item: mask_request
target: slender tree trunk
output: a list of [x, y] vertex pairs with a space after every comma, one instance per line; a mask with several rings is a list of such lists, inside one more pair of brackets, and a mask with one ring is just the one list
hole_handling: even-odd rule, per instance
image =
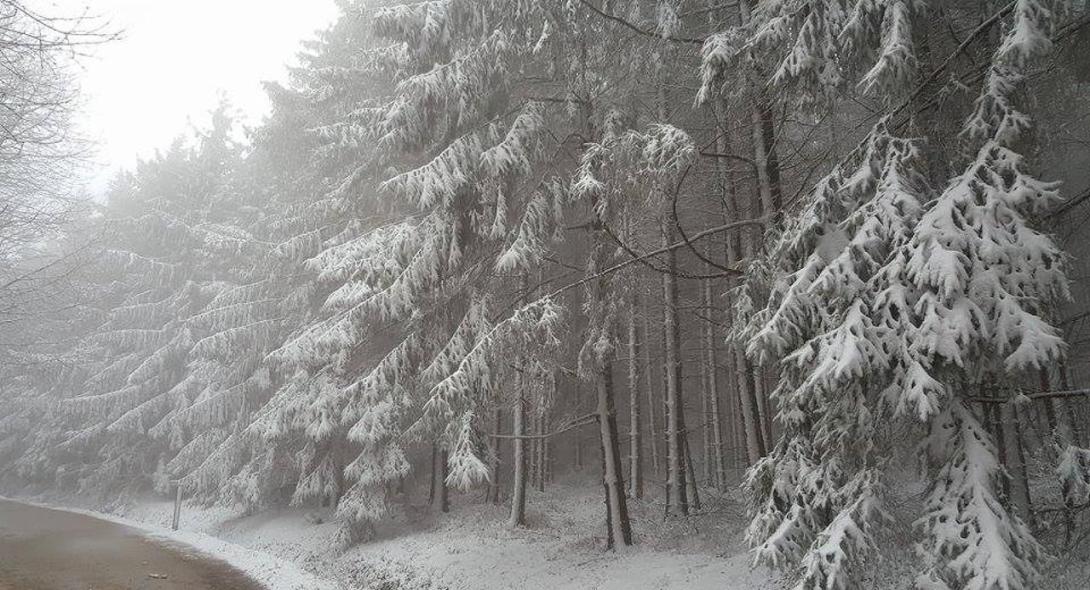
[[713, 454], [705, 458], [705, 463], [712, 462], [714, 467], [713, 471], [714, 475], [712, 483], [716, 489], [723, 489], [726, 479], [725, 468], [723, 426], [721, 417], [718, 372], [718, 366], [717, 341], [715, 327], [714, 300], [712, 294], [711, 281], [705, 281], [704, 288], [704, 298], [709, 320], [705, 325], [705, 342], [707, 361], [707, 367], [711, 421], [711, 436], [713, 444]]
[[648, 436], [653, 472], [657, 473], [660, 466], [659, 439], [658, 421], [656, 415], [657, 400], [654, 391], [650, 339], [651, 332], [648, 319], [649, 315], [648, 304], [645, 300], [643, 307], [643, 332], [647, 341], [644, 351], [645, 382], [647, 402], [648, 420]]
[[[501, 474], [501, 469], [502, 465], [501, 456], [501, 441], [497, 438], [493, 438], [490, 444], [492, 456], [492, 477], [488, 488], [487, 501], [496, 504], [500, 504], [502, 495]], [[497, 405], [493, 413], [493, 432], [498, 435], [502, 433], [502, 421], [503, 415], [502, 408]]]
[[545, 413], [544, 408], [538, 408], [534, 418], [534, 433], [538, 436], [534, 441], [534, 489], [540, 492], [545, 492], [545, 438], [541, 436], [545, 433]]
[[711, 379], [707, 365], [707, 358], [706, 351], [702, 351], [701, 384], [701, 415], [702, 419], [700, 424], [702, 448], [701, 481], [707, 486], [713, 485], [712, 478], [713, 478], [712, 459], [713, 453], [711, 436], [710, 383]]
[[[674, 490], [670, 486], [671, 469], [670, 448], [672, 437], [672, 416], [669, 398], [670, 384], [672, 372], [666, 361], [669, 337], [668, 331], [665, 326], [661, 332], [661, 344], [660, 348], [663, 360], [661, 364], [662, 373], [661, 386], [661, 408], [662, 422], [661, 437], [663, 446], [662, 467], [660, 474], [664, 483], [664, 515], [668, 516], [672, 507]], [[666, 313], [664, 304], [663, 308], [664, 318]]]
[[[552, 443], [551, 438], [543, 438], [543, 479], [545, 484], [553, 482], [553, 466]], [[552, 400], [556, 400], [559, 398], [560, 376], [559, 371], [554, 371], [551, 377]]]
[[[739, 376], [736, 382], [738, 385], [738, 396], [735, 400], [735, 410], [738, 420], [736, 431], [736, 443], [735, 441], [737, 459], [736, 466], [740, 469], [752, 464], [750, 460], [750, 449], [748, 432], [744, 409], [745, 388], [744, 387], [744, 369], [738, 369], [741, 365], [739, 361], [735, 363], [736, 372]], [[731, 357], [736, 357], [733, 350]]]
[[[757, 171], [757, 191], [753, 204], [759, 216], [773, 215], [777, 220], [783, 209], [779, 162], [775, 147], [775, 127], [772, 118], [772, 104], [762, 88], [756, 88], [753, 94], [753, 105], [751, 113], [752, 135], [752, 144]], [[764, 455], [772, 441], [771, 410], [768, 406], [762, 374], [756, 372], [748, 360], [744, 364], [747, 374], [748, 389], [747, 396], [752, 398], [751, 403], [743, 403], [743, 410], [747, 410], [757, 431], [758, 439], [748, 441], [750, 461], [755, 461], [755, 449], [757, 458]], [[740, 21], [744, 24], [750, 20], [753, 0], [743, 0], [738, 3]], [[756, 236], [750, 247], [751, 252], [759, 250], [760, 246], [757, 242], [760, 238]], [[746, 434], [751, 439], [753, 434]]]
[[1006, 460], [1004, 465], [1010, 477], [1011, 482], [1009, 495], [1013, 508], [1020, 518], [1033, 528], [1033, 517], [1023, 445], [1021, 439], [1021, 430], [1019, 422], [1019, 411], [1015, 403], [1006, 402], [999, 404], [990, 404], [1000, 406], [999, 411], [1002, 416], [1002, 423], [1001, 434], [1004, 438], [1002, 446], [1006, 447]]
[[532, 436], [537, 434], [537, 424], [532, 402], [528, 399], [526, 401], [527, 407], [524, 428], [528, 437], [525, 442], [525, 447], [527, 490], [531, 490], [536, 489], [536, 460], [538, 439]]
[[[731, 391], [731, 400], [727, 400], [729, 436], [731, 446], [732, 466], [737, 467], [743, 428], [738, 427], [741, 419], [740, 402], [744, 388], [743, 367], [737, 366], [733, 343], [728, 343], [727, 352], [728, 376], [733, 374], [736, 378], [727, 380]], [[716, 160], [716, 169], [723, 201], [724, 221], [738, 220], [742, 217], [738, 200], [736, 175], [723, 159]], [[717, 129], [716, 147], [719, 154], [731, 154], [735, 143], [725, 100], [714, 100], [713, 111]], [[722, 428], [720, 421], [720, 412], [715, 409], [715, 425], [717, 485], [722, 490], [726, 484]], [[736, 232], [727, 236], [724, 244], [726, 265], [732, 266], [738, 263], [743, 255], [742, 232]], [[713, 378], [716, 374], [716, 347], [714, 326], [712, 326], [708, 338]], [[718, 393], [712, 395], [713, 405], [718, 405]], [[710, 11], [708, 16], [710, 24], [715, 21]], [[711, 300], [710, 293], [705, 293], [705, 301]], [[728, 297], [728, 310], [732, 307]], [[719, 389], [712, 385], [713, 393]], [[710, 282], [705, 288], [710, 291]]]
[[574, 455], [574, 464], [576, 471], [582, 471], [584, 463], [583, 450], [583, 443], [582, 436], [577, 435], [575, 440]]
[[538, 439], [537, 455], [536, 468], [537, 466], [536, 474], [537, 490], [543, 493], [545, 489], [546, 465], [546, 439], [544, 438], [547, 428], [547, 422], [545, 409], [543, 406], [539, 412], [538, 421], [538, 434], [541, 438]]
[[[511, 505], [511, 511], [508, 523], [511, 527], [525, 526], [525, 520], [527, 473], [526, 441], [522, 438], [514, 438], [512, 442], [513, 446], [513, 471]], [[521, 437], [526, 435], [526, 407], [525, 396], [520, 378], [516, 380], [517, 398], [513, 413], [513, 424], [512, 433], [514, 437]]]
[[544, 484], [550, 484], [553, 480], [553, 457], [551, 451], [552, 442], [548, 439], [545, 439], [543, 449], [543, 480]]
[[629, 493], [632, 498], [643, 498], [643, 458], [641, 448], [641, 396], [640, 353], [642, 336], [637, 315], [639, 307], [639, 294], [634, 288], [631, 297], [630, 311], [628, 321], [628, 382], [630, 398], [630, 416], [629, 435], [630, 459], [629, 480], [630, 486]]
[[[618, 544], [626, 546], [633, 544], [629, 518], [614, 398], [613, 369], [614, 346], [609, 346], [607, 350], [597, 350], [596, 355], [596, 410], [599, 429], [603, 489], [606, 503], [607, 548], [611, 550]], [[593, 306], [589, 321], [611, 345], [616, 342], [616, 326], [612, 324], [611, 314], [607, 313], [607, 307], [613, 295], [608, 276], [601, 276], [592, 285]], [[589, 265], [592, 272], [605, 267], [612, 245], [608, 242], [604, 231], [600, 226], [595, 236], [594, 250]], [[596, 203], [591, 203], [591, 210], [597, 212], [603, 211]], [[597, 222], [602, 225], [606, 220], [599, 218]], [[589, 128], [589, 116], [585, 122]]]
[[618, 543], [628, 546], [632, 544], [632, 539], [621, 466], [620, 449], [613, 398], [612, 364], [607, 358], [602, 360], [597, 386], [598, 398], [598, 418], [601, 440], [603, 483], [607, 507], [607, 548], [611, 549]]
[[687, 493], [693, 510], [700, 511], [702, 507], [699, 490], [699, 482], [696, 477], [694, 466], [694, 461], [688, 437], [684, 438], [684, 450], [687, 475], [688, 487]]
[[433, 505], [436, 497], [437, 481], [437, 473], [436, 469], [438, 461], [438, 445], [433, 442], [431, 450], [430, 476], [429, 485], [429, 497], [428, 502], [429, 506]]
[[[746, 461], [742, 458], [745, 445], [742, 435], [743, 429], [741, 421], [740, 394], [741, 386], [735, 377], [738, 373], [735, 366], [735, 356], [732, 349], [732, 344], [728, 342], [724, 352], [724, 369], [726, 377], [724, 381], [727, 385], [726, 391], [727, 395], [723, 401], [725, 418], [725, 447], [723, 451], [725, 464], [729, 459], [729, 469], [737, 469]], [[723, 489], [726, 489], [728, 477], [725, 472], [722, 482]]]
[[[1051, 398], [1046, 398], [1043, 402], [1048, 429], [1048, 435], [1053, 441], [1057, 435], [1058, 423], [1054, 405]], [[1051, 391], [1049, 380], [1046, 370], [1039, 370], [1039, 378], [1041, 391]]]
[[765, 380], [765, 374], [762, 368], [751, 365], [751, 371], [753, 375], [755, 387], [755, 395], [757, 399], [757, 406], [762, 439], [765, 446], [765, 452], [767, 453], [773, 439], [771, 422], [772, 408], [771, 409], [772, 402], [769, 395], [770, 389]]
[[[682, 370], [680, 329], [678, 313], [677, 272], [677, 260], [675, 252], [671, 250], [667, 256], [667, 272], [663, 274], [664, 318], [664, 328], [666, 335], [666, 344], [664, 370], [667, 377], [667, 434], [668, 438], [667, 459], [667, 497], [676, 493], [678, 510], [684, 515], [688, 515], [689, 510], [685, 478], [684, 464], [682, 400]], [[673, 226], [665, 225], [662, 232], [664, 246], [672, 244], [674, 240]], [[668, 500], [666, 510], [670, 511]]]
[[[1081, 430], [1079, 421], [1076, 416], [1074, 399], [1064, 399], [1064, 407], [1071, 430], [1070, 434], [1072, 443], [1076, 446], [1083, 447], [1083, 435]], [[1060, 363], [1058, 369], [1061, 389], [1067, 391], [1071, 390], [1068, 371], [1067, 363]]]
[[[757, 171], [758, 197], [755, 201], [759, 216], [769, 215], [779, 216], [783, 209], [780, 165], [776, 149], [776, 134], [772, 103], [762, 87], [753, 88], [751, 117], [752, 133], [752, 143]], [[741, 22], [745, 24], [750, 20], [752, 0], [741, 0], [738, 4]]]
[[448, 468], [449, 454], [447, 449], [443, 448], [439, 454], [439, 461], [438, 470], [439, 474], [438, 481], [440, 504], [440, 511], [446, 513], [450, 511], [449, 496], [449, 488], [446, 482], [448, 474]]
[[748, 461], [751, 466], [767, 453], [764, 439], [755, 385], [753, 368], [737, 344], [735, 348], [737, 377], [740, 395], [740, 404], [744, 428]]

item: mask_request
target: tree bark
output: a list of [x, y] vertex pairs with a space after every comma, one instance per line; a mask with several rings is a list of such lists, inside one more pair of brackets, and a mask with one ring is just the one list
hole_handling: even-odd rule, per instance
[[[501, 479], [501, 469], [502, 465], [501, 456], [501, 448], [500, 439], [494, 437], [490, 442], [492, 457], [492, 477], [488, 487], [487, 501], [498, 505], [501, 501], [502, 492]], [[495, 434], [502, 434], [502, 421], [503, 415], [502, 408], [497, 406], [493, 413], [493, 430]]]
[[1033, 516], [1024, 451], [1021, 439], [1021, 430], [1019, 422], [1019, 410], [1016, 404], [1012, 402], [999, 404], [1003, 427], [1001, 431], [1004, 438], [1003, 445], [1007, 450], [1004, 464], [1010, 476], [1011, 482], [1009, 496], [1013, 507], [1017, 515], [1032, 528], [1033, 524]]
[[744, 424], [747, 452], [749, 464], [753, 465], [766, 454], [767, 450], [763, 433], [756, 389], [754, 372], [751, 364], [737, 345], [735, 351], [736, 356], [737, 378], [740, 385], [742, 415]]
[[600, 431], [602, 458], [603, 486], [606, 497], [607, 519], [607, 549], [613, 549], [617, 543], [628, 546], [632, 544], [631, 531], [621, 467], [620, 450], [613, 396], [612, 363], [607, 359], [602, 359], [597, 383], [598, 419]]
[[[671, 495], [676, 495], [678, 509], [682, 515], [687, 515], [689, 510], [685, 478], [682, 436], [683, 432], [682, 401], [682, 371], [680, 330], [678, 313], [677, 272], [677, 255], [672, 251], [667, 256], [667, 272], [663, 274], [664, 326], [666, 341], [664, 368], [667, 383], [666, 392], [667, 414], [667, 445], [666, 512], [669, 513]], [[664, 244], [672, 244], [674, 237], [673, 227], [667, 224], [662, 227], [662, 237]]]
[[542, 493], [545, 492], [547, 464], [547, 440], [542, 436], [546, 433], [548, 426], [546, 412], [544, 406], [540, 410], [538, 418], [538, 434], [543, 437], [538, 439], [537, 474], [537, 490]]
[[702, 509], [699, 491], [699, 483], [696, 477], [694, 466], [694, 462], [688, 437], [684, 438], [684, 451], [686, 459], [686, 468], [688, 475], [687, 481], [689, 485], [687, 492], [691, 505], [692, 509], [698, 511]]
[[648, 418], [648, 436], [653, 472], [657, 473], [660, 465], [659, 440], [659, 432], [656, 408], [657, 402], [654, 389], [650, 341], [649, 310], [646, 300], [643, 306], [643, 332], [648, 343], [644, 348], [644, 363]]
[[[707, 366], [707, 356], [706, 351], [702, 351], [701, 374], [701, 420], [700, 424], [702, 448], [701, 481], [707, 486], [713, 485], [713, 459], [711, 432], [710, 391], [711, 391], [709, 370]], [[704, 326], [701, 330], [702, 336], [705, 330]], [[704, 338], [700, 338], [703, 344]]]
[[433, 442], [431, 450], [430, 475], [429, 484], [429, 497], [428, 502], [429, 506], [433, 505], [436, 497], [437, 481], [437, 473], [436, 469], [438, 461], [438, 445]]
[[[1079, 448], [1084, 447], [1082, 431], [1075, 410], [1075, 400], [1064, 400], [1064, 407], [1071, 430], [1070, 434], [1072, 443]], [[1071, 389], [1069, 381], [1068, 369], [1066, 363], [1060, 363], [1058, 370], [1061, 390], [1067, 391]]]
[[442, 448], [439, 454], [439, 464], [438, 468], [439, 472], [438, 483], [440, 503], [440, 511], [444, 513], [448, 513], [450, 508], [449, 499], [449, 488], [446, 482], [448, 472], [449, 450]]
[[712, 294], [711, 281], [705, 281], [704, 288], [704, 298], [709, 320], [705, 324], [705, 343], [709, 393], [711, 428], [711, 435], [713, 446], [712, 456], [705, 457], [705, 463], [713, 462], [713, 479], [712, 483], [716, 489], [723, 489], [726, 481], [725, 466], [723, 427], [720, 408], [720, 397], [719, 393], [717, 341], [715, 327], [714, 300]]
[[[525, 519], [527, 472], [526, 441], [522, 438], [513, 438], [513, 471], [511, 505], [511, 510], [508, 525], [512, 527], [525, 526]], [[513, 418], [512, 436], [517, 437], [526, 435], [526, 411], [525, 396], [520, 378], [516, 383], [517, 395], [516, 404], [512, 412]]]
[[628, 321], [628, 382], [630, 398], [629, 451], [630, 466], [629, 471], [629, 495], [634, 498], [643, 498], [643, 457], [641, 447], [641, 394], [640, 353], [642, 336], [636, 312], [639, 308], [639, 295], [634, 288], [631, 297], [630, 311]]

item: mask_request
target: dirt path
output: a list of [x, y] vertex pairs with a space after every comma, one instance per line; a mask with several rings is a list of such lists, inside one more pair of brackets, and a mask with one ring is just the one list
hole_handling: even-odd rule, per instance
[[151, 539], [138, 530], [82, 515], [0, 500], [0, 590], [261, 590], [261, 586], [226, 564], [200, 555], [185, 547], [169, 545], [163, 541]]

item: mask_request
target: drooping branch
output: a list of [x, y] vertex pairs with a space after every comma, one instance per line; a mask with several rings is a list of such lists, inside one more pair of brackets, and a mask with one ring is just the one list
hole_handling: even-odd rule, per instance
[[681, 43], [701, 45], [705, 43], [704, 39], [681, 37], [670, 35], [662, 35], [653, 31], [645, 29], [621, 17], [606, 12], [593, 5], [589, 0], [580, 0], [578, 1], [600, 17], [618, 24], [635, 32], [643, 36]]

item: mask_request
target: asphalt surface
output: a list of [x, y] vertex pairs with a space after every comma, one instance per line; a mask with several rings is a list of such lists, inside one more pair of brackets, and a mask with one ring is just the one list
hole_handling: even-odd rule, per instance
[[263, 590], [261, 586], [227, 564], [199, 554], [185, 547], [150, 538], [138, 530], [87, 516], [0, 500], [0, 590]]

